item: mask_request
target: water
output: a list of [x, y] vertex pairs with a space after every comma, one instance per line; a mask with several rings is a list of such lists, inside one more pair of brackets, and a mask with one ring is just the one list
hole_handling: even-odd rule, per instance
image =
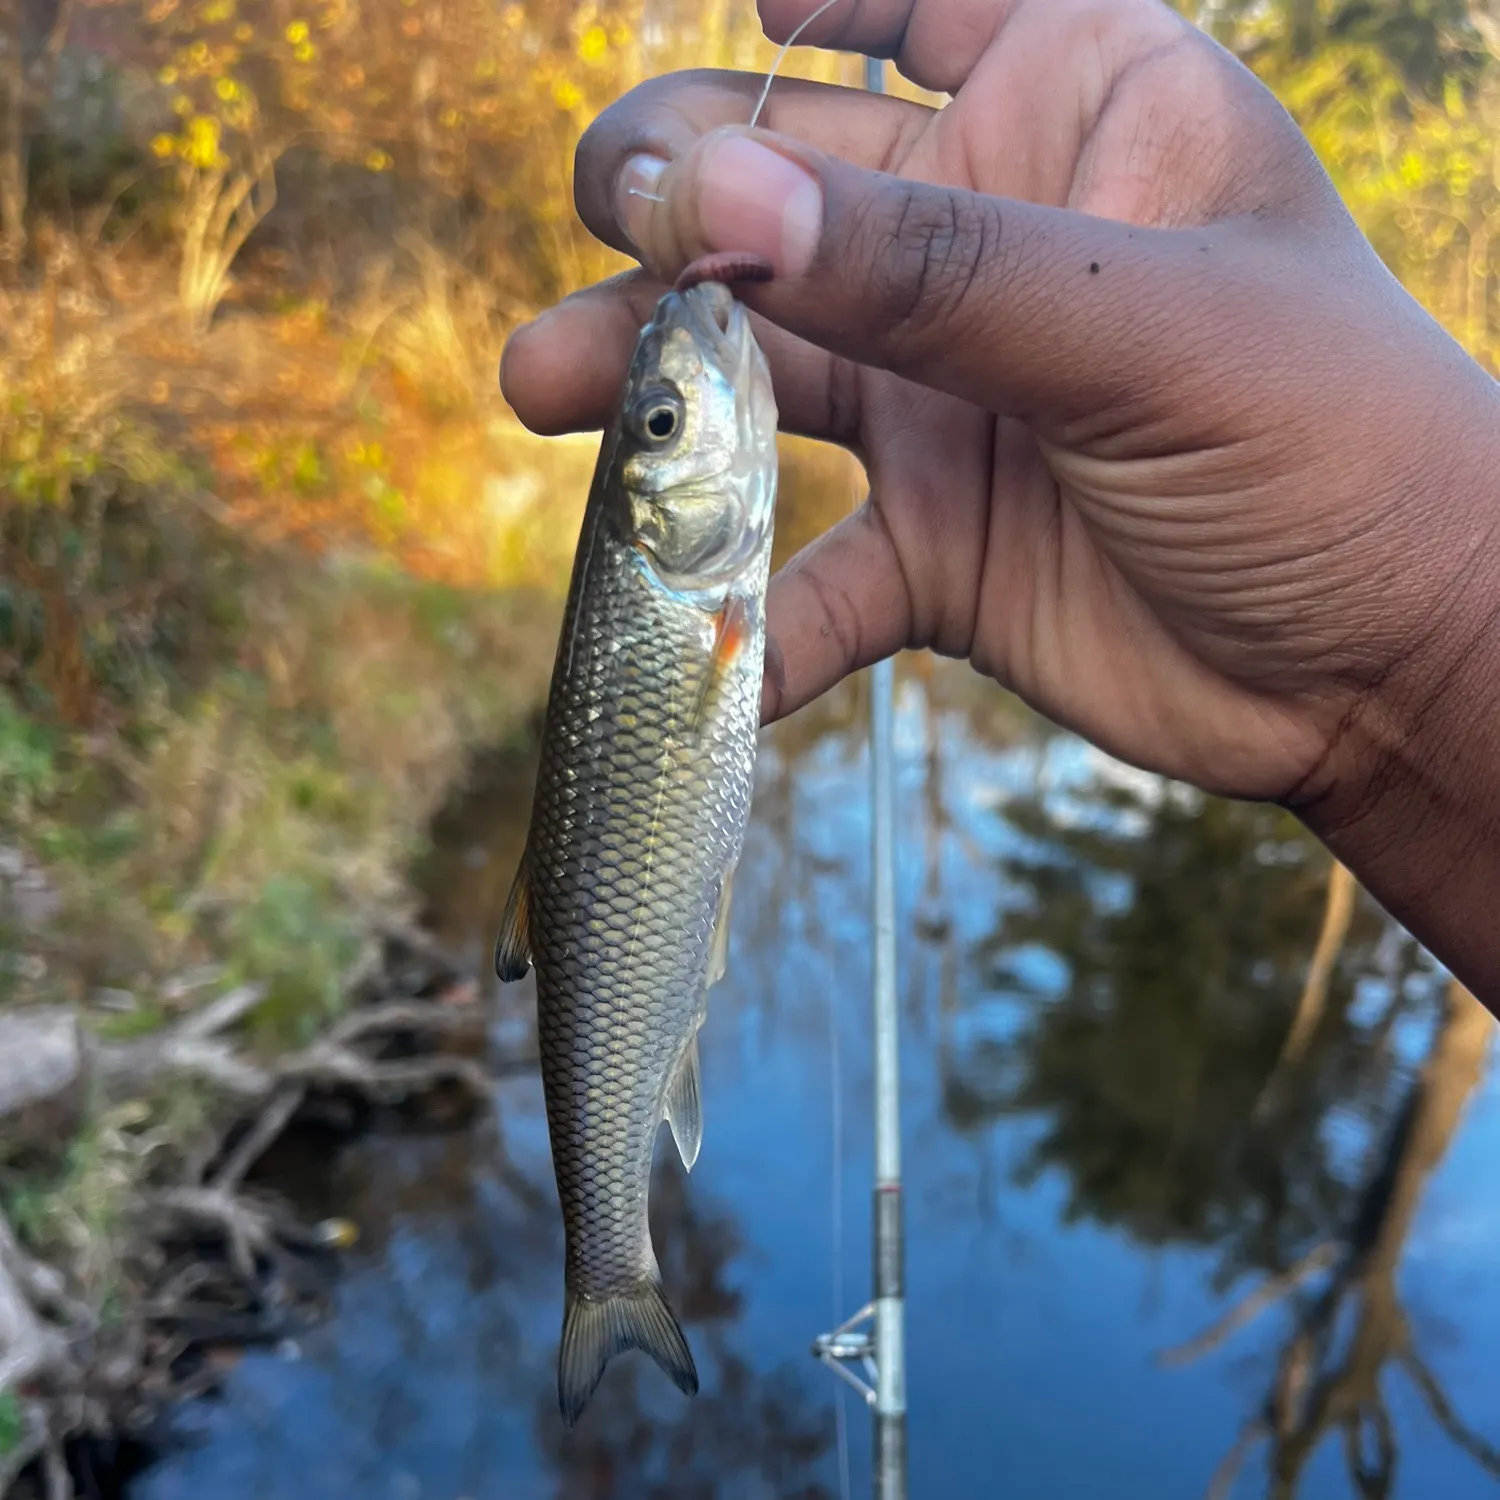
[[[1327, 861], [1291, 821], [1271, 811], [1210, 801], [1125, 769], [1039, 724], [956, 665], [902, 664], [897, 725], [911, 1475], [913, 1496], [1197, 1498], [1279, 1387], [1302, 1380], [1275, 1451], [1257, 1440], [1219, 1496], [1357, 1497], [1351, 1464], [1368, 1469], [1366, 1494], [1465, 1500], [1495, 1494], [1500, 1459], [1462, 1440], [1500, 1439], [1500, 1297], [1489, 1275], [1500, 1214], [1491, 1176], [1500, 1124], [1480, 1031], [1415, 946], [1361, 904], [1307, 1055], [1267, 1091], [1321, 920]], [[300, 1173], [295, 1188], [318, 1213], [347, 1213], [363, 1228], [330, 1322], [289, 1352], [245, 1356], [222, 1398], [182, 1414], [183, 1446], [135, 1484], [134, 1498], [498, 1500], [836, 1497], [835, 1380], [806, 1350], [866, 1297], [871, 1170], [867, 766], [857, 684], [766, 735], [752, 832], [736, 890], [730, 965], [701, 1038], [707, 1135], [691, 1180], [664, 1143], [652, 1207], [664, 1277], [696, 1351], [705, 1389], [690, 1405], [639, 1358], [617, 1362], [575, 1433], [555, 1413], [554, 1361], [561, 1303], [561, 1240], [537, 1081], [524, 1075], [501, 1086], [498, 1133], [367, 1139]], [[466, 947], [481, 974], [524, 828], [528, 765], [491, 767], [487, 789], [447, 812], [427, 879], [446, 940]], [[1363, 1250], [1325, 1303], [1326, 1272], [1181, 1367], [1159, 1359], [1323, 1244]], [[529, 983], [497, 997], [496, 1049], [526, 1046]], [[868, 1417], [847, 1403], [853, 1495], [869, 1494]], [[844, 1161], [834, 1171], [830, 1024], [840, 1027]], [[834, 1295], [834, 1182], [843, 1224], [842, 1303]], [[1432, 1379], [1447, 1393], [1435, 1416], [1418, 1381]]]

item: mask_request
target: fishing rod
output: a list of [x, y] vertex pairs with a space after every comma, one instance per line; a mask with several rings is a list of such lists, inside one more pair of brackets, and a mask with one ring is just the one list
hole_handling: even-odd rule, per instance
[[[887, 658], [871, 670], [872, 901], [875, 1170], [873, 1225], [872, 1301], [832, 1332], [816, 1338], [812, 1352], [862, 1395], [874, 1414], [873, 1488], [876, 1500], [907, 1500], [907, 1464], [904, 1317], [904, 1234], [900, 1145], [900, 1095], [899, 1021], [896, 976], [893, 750], [894, 662]], [[864, 59], [864, 82], [868, 92], [885, 92], [884, 63], [877, 58]]]

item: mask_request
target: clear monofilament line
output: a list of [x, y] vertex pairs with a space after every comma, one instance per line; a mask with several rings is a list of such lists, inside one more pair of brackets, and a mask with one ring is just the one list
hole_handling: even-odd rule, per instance
[[757, 125], [765, 107], [773, 83], [780, 67], [790, 49], [805, 30], [820, 17], [834, 6], [839, 0], [825, 0], [801, 22], [800, 22], [780, 48], [767, 74], [762, 91], [748, 123], [752, 128]]

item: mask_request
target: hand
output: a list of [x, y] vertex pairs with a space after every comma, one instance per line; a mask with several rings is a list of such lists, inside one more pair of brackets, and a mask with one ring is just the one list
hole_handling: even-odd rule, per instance
[[[848, 445], [868, 466], [870, 501], [777, 576], [769, 603], [768, 718], [793, 710], [857, 668], [907, 645], [964, 655], [1037, 708], [1124, 759], [1218, 792], [1293, 804], [1326, 836], [1365, 820], [1384, 786], [1417, 775], [1411, 751], [1439, 686], [1466, 681], [1500, 604], [1500, 579], [1477, 565], [1492, 531], [1497, 388], [1393, 281], [1350, 220], [1301, 135], [1270, 94], [1221, 49], [1156, 0], [850, 0], [810, 30], [824, 45], [895, 57], [916, 83], [955, 95], [941, 111], [849, 90], [778, 81], [759, 132], [742, 129], [762, 80], [714, 72], [671, 76], [636, 89], [599, 120], [578, 149], [577, 202], [588, 227], [650, 268], [573, 298], [513, 338], [503, 388], [523, 420], [541, 432], [602, 425], [661, 278], [707, 250], [757, 250], [773, 259], [777, 281], [742, 290], [773, 368], [785, 428]], [[768, 33], [784, 37], [810, 7], [806, 0], [762, 0]]]

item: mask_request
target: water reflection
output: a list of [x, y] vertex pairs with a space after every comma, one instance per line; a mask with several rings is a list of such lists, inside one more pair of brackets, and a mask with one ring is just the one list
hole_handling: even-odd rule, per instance
[[[1337, 875], [1294, 822], [1271, 810], [1204, 799], [1120, 767], [1032, 718], [959, 667], [925, 659], [901, 664], [898, 735], [913, 1494], [999, 1496], [1475, 1497], [1495, 1493], [1500, 1410], [1487, 1372], [1500, 1348], [1500, 1298], [1488, 1281], [1496, 1219], [1488, 1176], [1500, 1129], [1485, 1069], [1494, 1024], [1365, 899], [1340, 914]], [[852, 1312], [868, 1288], [867, 816], [862, 695], [855, 684], [768, 734], [734, 918], [729, 969], [703, 1034], [706, 1146], [691, 1179], [663, 1151], [652, 1214], [669, 1295], [681, 1311], [705, 1381], [688, 1405], [643, 1360], [618, 1361], [573, 1434], [557, 1421], [553, 1375], [561, 1295], [561, 1234], [536, 1080], [503, 1085], [498, 1134], [365, 1141], [299, 1190], [319, 1211], [351, 1214], [365, 1229], [332, 1324], [307, 1341], [297, 1362], [247, 1357], [223, 1400], [189, 1415], [198, 1442], [140, 1482], [140, 1500], [213, 1493], [263, 1497], [808, 1497], [838, 1494], [833, 1381], [805, 1354], [810, 1338]], [[444, 937], [486, 971], [492, 924], [524, 832], [528, 765], [506, 760], [443, 820], [443, 846], [427, 871]], [[844, 1127], [841, 1170], [833, 1162], [829, 1025], [837, 1026]], [[526, 990], [502, 997], [495, 1026], [509, 1047], [528, 1026]], [[850, 1409], [853, 1493], [868, 1493], [866, 1418]], [[1327, 962], [1307, 981], [1321, 933]], [[849, 1230], [836, 1253], [834, 1206]]]

